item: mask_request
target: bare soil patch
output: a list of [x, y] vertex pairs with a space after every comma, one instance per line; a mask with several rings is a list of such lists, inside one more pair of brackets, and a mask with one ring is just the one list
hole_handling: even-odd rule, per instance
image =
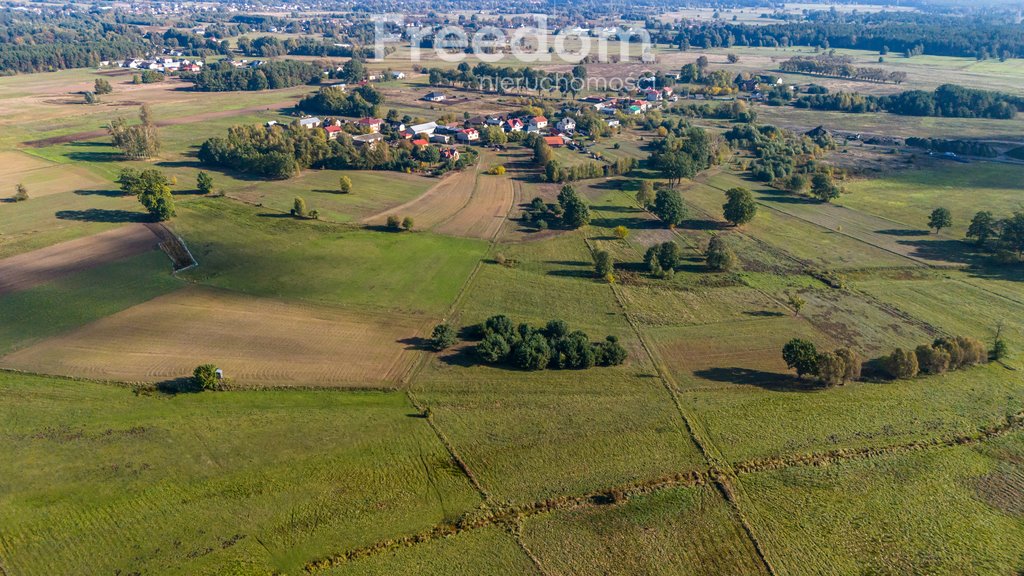
[[417, 354], [413, 344], [430, 324], [421, 317], [371, 314], [260, 298], [200, 287], [189, 287], [158, 298], [4, 357], [0, 363], [7, 367], [59, 375], [134, 382], [162, 382], [189, 376], [197, 364], [213, 362], [223, 369], [233, 385], [258, 387], [299, 386], [348, 387], [395, 387], [409, 371]]
[[129, 224], [112, 230], [62, 243], [0, 260], [0, 295], [21, 291], [52, 280], [68, 276], [81, 271], [156, 249], [159, 240], [145, 224]]

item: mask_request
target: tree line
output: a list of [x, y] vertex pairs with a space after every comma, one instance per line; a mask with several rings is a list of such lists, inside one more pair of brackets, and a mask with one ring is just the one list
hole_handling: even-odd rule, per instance
[[1008, 119], [1014, 118], [1019, 110], [1024, 110], [1024, 97], [992, 91], [973, 89], [951, 84], [945, 84], [930, 92], [919, 90], [908, 91], [886, 96], [872, 96], [846, 93], [805, 95], [796, 100], [795, 106], [799, 107], [825, 110], [864, 113], [882, 110], [895, 114], [913, 116]]
[[852, 57], [823, 54], [813, 57], [796, 56], [781, 63], [778, 67], [784, 72], [851, 79], [871, 82], [900, 84], [906, 80], [907, 73], [899, 71], [887, 71], [880, 68], [854, 66]]
[[226, 61], [212, 63], [204, 67], [201, 72], [192, 74], [182, 74], [186, 78], [191, 79], [196, 90], [211, 92], [236, 91], [253, 91], [291, 87], [302, 84], [316, 84], [323, 75], [323, 67], [310, 63], [288, 60], [265, 62], [256, 67], [249, 66], [237, 67]]

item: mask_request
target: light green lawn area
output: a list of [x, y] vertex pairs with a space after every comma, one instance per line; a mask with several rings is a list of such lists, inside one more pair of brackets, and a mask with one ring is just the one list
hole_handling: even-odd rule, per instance
[[998, 217], [1005, 217], [1024, 206], [1024, 166], [984, 162], [964, 164], [950, 162], [930, 165], [925, 169], [909, 169], [888, 173], [879, 178], [854, 180], [846, 185], [848, 193], [838, 200], [837, 204], [902, 222], [912, 229], [926, 229], [930, 212], [937, 207], [949, 208], [953, 216], [953, 226], [949, 231], [952, 235], [963, 237], [974, 214], [982, 210], [990, 210]]
[[634, 498], [623, 504], [552, 513], [526, 520], [523, 539], [551, 574], [624, 574], [643, 575], [670, 574], [699, 574], [728, 576], [766, 574], [765, 566], [758, 558], [751, 542], [721, 495], [711, 486], [673, 488]]
[[768, 557], [779, 573], [799, 575], [872, 573], [879, 574], [1012, 574], [1019, 570], [1024, 552], [1024, 524], [1021, 520], [1021, 503], [1024, 499], [1024, 445], [1020, 432], [976, 446], [952, 447], [835, 464], [824, 467], [798, 467], [740, 477], [742, 506]]
[[173, 227], [185, 240], [201, 265], [184, 275], [193, 281], [261, 296], [303, 300], [343, 307], [367, 308], [442, 315], [454, 301], [461, 287], [487, 248], [486, 242], [441, 236], [423, 232], [399, 233], [374, 231], [305, 220], [240, 204], [229, 199], [203, 199], [180, 205]]
[[89, 383], [0, 373], [0, 457], [6, 464], [0, 483], [0, 550], [6, 571], [18, 574], [116, 573], [209, 574], [299, 573], [305, 562], [449, 522], [478, 506], [479, 499], [423, 419], [415, 417], [406, 396], [396, 393], [257, 392], [135, 395], [129, 390]]
[[467, 574], [485, 574], [497, 576], [521, 576], [539, 573], [524, 552], [517, 546], [512, 537], [500, 527], [490, 526], [409, 547], [400, 548], [343, 564], [323, 572], [324, 576], [389, 576], [397, 574], [428, 574], [434, 576], [463, 576]]
[[1018, 374], [995, 363], [939, 376], [884, 383], [856, 383], [832, 389], [818, 389], [784, 376], [755, 378], [743, 373], [715, 372], [717, 387], [682, 392], [681, 400], [692, 410], [699, 427], [706, 431], [708, 439], [732, 462], [842, 449], [883, 446], [950, 435], [970, 434], [983, 427], [1006, 422], [1007, 416], [1024, 410], [1024, 386]]
[[0, 355], [31, 345], [44, 339], [84, 325], [181, 287], [185, 285], [171, 275], [172, 264], [162, 251], [153, 251], [85, 271], [67, 278], [56, 280], [22, 291], [0, 296]]

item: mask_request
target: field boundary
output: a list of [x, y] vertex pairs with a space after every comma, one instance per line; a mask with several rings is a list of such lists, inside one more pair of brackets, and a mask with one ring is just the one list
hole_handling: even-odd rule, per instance
[[[870, 448], [831, 451], [790, 456], [777, 459], [757, 459], [738, 463], [733, 466], [733, 473], [724, 475], [719, 471], [711, 470], [681, 472], [644, 481], [619, 485], [574, 496], [562, 496], [499, 509], [478, 517], [465, 517], [453, 523], [442, 523], [422, 532], [354, 549], [306, 563], [305, 572], [314, 573], [355, 560], [404, 547], [409, 547], [485, 527], [528, 518], [550, 512], [621, 505], [635, 498], [669, 489], [714, 485], [722, 496], [739, 515], [742, 523], [747, 522], [739, 511], [729, 478], [739, 480], [746, 475], [797, 467], [823, 467], [861, 460], [920, 451], [973, 445], [1024, 429], [1024, 411], [1015, 414], [1007, 416], [1003, 422], [979, 427], [976, 432]], [[777, 574], [752, 531], [752, 526], [743, 526], [770, 574]]]

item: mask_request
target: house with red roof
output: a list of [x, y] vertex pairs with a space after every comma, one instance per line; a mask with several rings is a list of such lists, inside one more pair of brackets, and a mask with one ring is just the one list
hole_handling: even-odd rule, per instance
[[367, 129], [371, 133], [379, 133], [384, 122], [384, 119], [365, 117], [358, 120], [356, 123], [361, 129]]

